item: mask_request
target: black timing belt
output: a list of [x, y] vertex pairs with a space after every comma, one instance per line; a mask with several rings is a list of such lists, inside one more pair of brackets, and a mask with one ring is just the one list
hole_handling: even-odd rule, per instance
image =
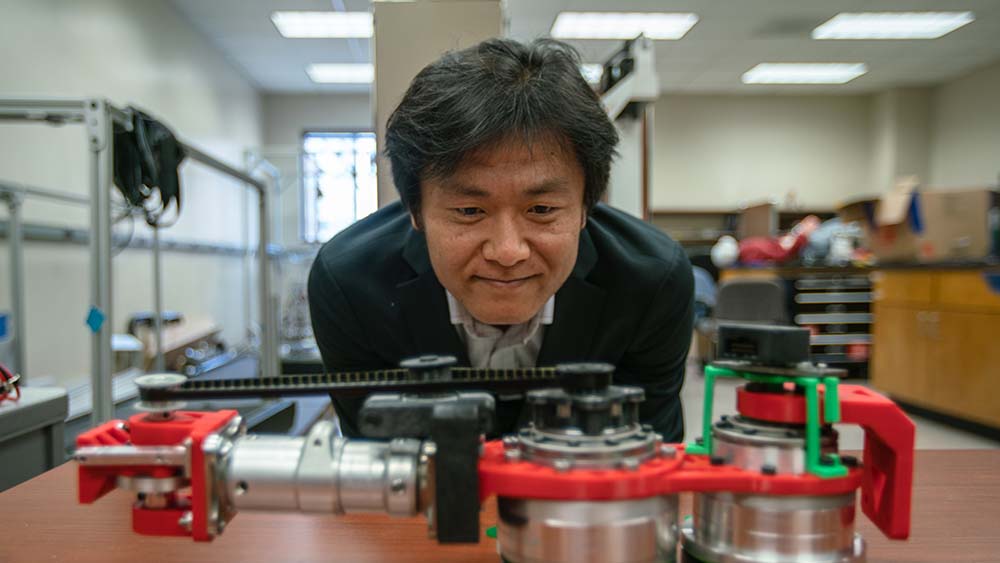
[[276, 377], [207, 380], [209, 379], [190, 379], [175, 386], [138, 389], [142, 401], [168, 401], [178, 399], [193, 399], [255, 397], [320, 394], [330, 394], [340, 396], [360, 396], [375, 392], [424, 393], [459, 390], [476, 390], [498, 392], [522, 391], [557, 384], [557, 369], [552, 367], [507, 369], [489, 369], [456, 367], [431, 373], [402, 368], [368, 371], [355, 371], [319, 374], [291, 375]]

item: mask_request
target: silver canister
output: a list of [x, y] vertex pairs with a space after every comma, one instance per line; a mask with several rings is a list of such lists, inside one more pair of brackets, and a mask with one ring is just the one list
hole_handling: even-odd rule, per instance
[[[693, 519], [683, 527], [681, 537], [685, 560], [712, 563], [857, 563], [865, 560], [863, 540], [854, 532], [856, 493], [832, 495], [763, 495], [714, 492], [694, 494]], [[806, 469], [804, 428], [800, 425], [774, 424], [737, 417], [720, 420], [713, 428], [714, 454], [730, 465], [767, 474], [804, 474]], [[828, 426], [821, 435], [821, 451], [825, 454], [837, 452], [837, 433]]]
[[675, 561], [677, 541], [678, 496], [671, 495], [621, 501], [556, 501], [498, 498], [498, 541], [502, 558], [512, 563], [658, 563]]

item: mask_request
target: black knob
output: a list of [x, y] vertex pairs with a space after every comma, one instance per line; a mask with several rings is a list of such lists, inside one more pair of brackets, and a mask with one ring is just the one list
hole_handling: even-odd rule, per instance
[[568, 393], [581, 393], [606, 391], [613, 381], [614, 366], [607, 363], [591, 362], [589, 363], [572, 363], [556, 365], [556, 371], [561, 387]]
[[435, 380], [450, 379], [450, 368], [457, 363], [457, 359], [453, 356], [424, 355], [419, 357], [407, 358], [400, 362], [400, 367], [408, 370], [420, 380]]

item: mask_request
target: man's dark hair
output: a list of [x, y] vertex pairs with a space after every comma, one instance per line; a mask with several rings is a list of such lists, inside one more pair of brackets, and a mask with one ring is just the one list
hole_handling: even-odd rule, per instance
[[590, 211], [607, 189], [610, 167], [618, 140], [617, 132], [601, 106], [598, 97], [581, 76], [579, 55], [572, 47], [559, 41], [542, 39], [526, 45], [510, 39], [491, 39], [469, 48], [448, 53], [419, 72], [387, 122], [386, 152], [391, 162], [393, 179], [402, 200], [412, 214], [419, 217], [421, 200], [420, 181], [427, 178], [445, 178], [453, 173], [464, 157], [471, 152], [511, 139], [522, 139], [527, 142], [550, 135], [575, 155], [585, 174], [584, 205]]

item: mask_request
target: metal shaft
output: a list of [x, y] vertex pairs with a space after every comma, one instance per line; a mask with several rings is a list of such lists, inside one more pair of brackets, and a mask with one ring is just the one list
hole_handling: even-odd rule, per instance
[[163, 298], [162, 275], [162, 257], [159, 232], [159, 226], [153, 226], [153, 246], [152, 251], [153, 273], [154, 313], [154, 325], [156, 352], [154, 363], [154, 371], [160, 373], [165, 371], [164, 345], [163, 338]]
[[113, 411], [111, 347], [112, 295], [111, 216], [110, 190], [112, 182], [113, 160], [113, 128], [106, 102], [97, 99], [88, 101], [85, 110], [90, 140], [91, 160], [91, 223], [92, 235], [90, 243], [91, 255], [91, 305], [103, 319], [92, 333], [92, 369], [91, 373], [92, 399], [91, 425], [96, 426], [112, 418]]
[[7, 199], [9, 215], [9, 231], [8, 240], [10, 255], [11, 283], [11, 306], [14, 322], [14, 361], [11, 367], [14, 372], [21, 375], [21, 383], [25, 382], [27, 375], [26, 363], [25, 313], [25, 297], [23, 281], [24, 274], [23, 243], [22, 200], [19, 194], [7, 194]]
[[237, 440], [226, 463], [224, 487], [230, 503], [236, 510], [294, 510], [337, 513], [356, 512], [382, 512], [397, 516], [414, 516], [424, 508], [420, 492], [427, 485], [421, 477], [420, 440], [399, 439], [388, 442], [352, 440], [335, 436], [332, 422], [317, 423], [306, 438], [275, 436], [248, 436]]

